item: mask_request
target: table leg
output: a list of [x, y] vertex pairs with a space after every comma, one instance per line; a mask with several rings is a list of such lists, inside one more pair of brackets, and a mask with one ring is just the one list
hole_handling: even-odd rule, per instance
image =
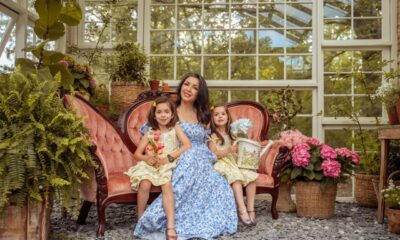
[[387, 179], [387, 165], [388, 161], [387, 157], [388, 157], [389, 140], [386, 139], [382, 139], [384, 140], [381, 140], [381, 160], [379, 186], [378, 204], [377, 221], [379, 223], [383, 223], [385, 205], [383, 197], [381, 193], [381, 190], [385, 187]]

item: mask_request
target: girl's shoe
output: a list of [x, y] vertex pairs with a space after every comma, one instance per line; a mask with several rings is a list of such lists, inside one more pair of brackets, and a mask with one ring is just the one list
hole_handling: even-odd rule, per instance
[[[177, 238], [176, 231], [174, 227], [170, 228], [167, 228], [165, 233], [166, 235], [166, 240], [177, 240]], [[174, 235], [170, 235], [167, 233], [171, 232], [172, 231], [176, 234]]]
[[[253, 210], [248, 210], [249, 215], [251, 224], [252, 226], [256, 226], [257, 222], [255, 218], [255, 211]], [[251, 219], [250, 214], [254, 214], [254, 218], [252, 221], [252, 217]]]
[[243, 225], [248, 226], [252, 226], [252, 223], [250, 219], [246, 220], [243, 220], [242, 217], [245, 213], [248, 213], [245, 211], [241, 212], [238, 208], [238, 214], [239, 220]]

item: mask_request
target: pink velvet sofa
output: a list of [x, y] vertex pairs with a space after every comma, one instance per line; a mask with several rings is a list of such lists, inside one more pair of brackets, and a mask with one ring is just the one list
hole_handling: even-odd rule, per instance
[[[284, 146], [278, 143], [274, 143], [266, 155], [262, 158], [260, 166], [258, 170], [259, 176], [256, 181], [257, 187], [257, 193], [268, 193], [272, 195], [271, 214], [273, 219], [278, 219], [278, 213], [276, 209], [276, 204], [279, 192], [279, 171], [283, 166], [288, 155], [288, 149]], [[137, 100], [129, 107], [125, 113], [120, 116], [119, 121], [119, 126], [126, 139], [129, 139], [134, 147], [130, 150], [134, 151], [141, 137], [140, 128], [146, 121], [148, 111], [151, 106], [153, 100], [164, 93], [154, 91], [150, 91], [141, 93]], [[232, 116], [233, 120], [240, 118], [249, 118], [253, 123], [253, 127], [249, 129], [248, 135], [252, 139], [258, 141], [268, 140], [268, 136], [267, 136], [269, 125], [269, 116], [265, 108], [259, 103], [251, 101], [238, 101], [234, 102], [228, 103], [228, 108]]]

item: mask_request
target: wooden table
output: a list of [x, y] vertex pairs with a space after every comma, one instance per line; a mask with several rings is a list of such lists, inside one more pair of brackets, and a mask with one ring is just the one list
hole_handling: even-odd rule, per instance
[[[389, 125], [391, 126], [380, 127], [378, 131], [378, 138], [381, 142], [381, 160], [380, 173], [379, 188], [379, 192], [386, 187], [386, 183], [388, 175], [387, 171], [388, 159], [389, 148], [390, 140], [400, 139], [400, 125]], [[385, 205], [384, 200], [382, 194], [379, 194], [378, 201], [378, 206], [377, 219], [378, 223], [382, 223], [384, 218], [384, 213]]]

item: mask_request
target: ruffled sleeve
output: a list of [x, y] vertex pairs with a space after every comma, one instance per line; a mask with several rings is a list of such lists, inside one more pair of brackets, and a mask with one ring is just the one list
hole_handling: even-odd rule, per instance
[[147, 122], [143, 124], [140, 129], [140, 132], [142, 136], [146, 133], [148, 129], [148, 125]]

